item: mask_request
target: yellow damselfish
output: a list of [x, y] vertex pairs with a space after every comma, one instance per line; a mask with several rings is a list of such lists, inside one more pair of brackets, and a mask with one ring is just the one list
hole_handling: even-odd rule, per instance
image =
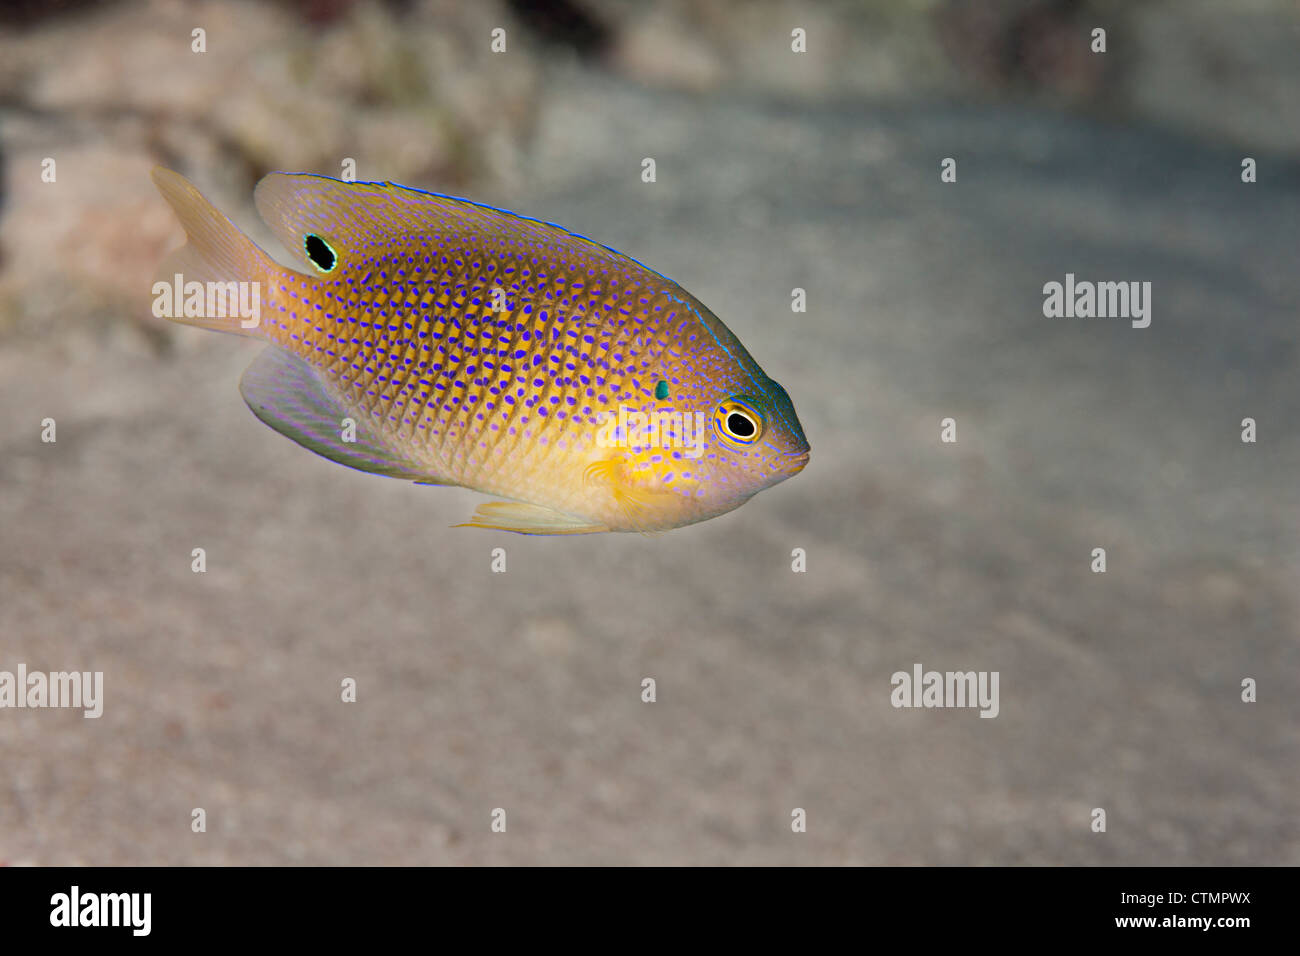
[[154, 293], [171, 304], [163, 313], [180, 322], [263, 339], [270, 343], [243, 375], [240, 390], [253, 412], [268, 425], [322, 456], [354, 468], [423, 483], [461, 486], [509, 500], [481, 505], [469, 525], [532, 534], [667, 530], [724, 514], [806, 466], [810, 450], [791, 401], [718, 318], [679, 285], [624, 255], [557, 226], [463, 200], [385, 183], [349, 183], [315, 175], [274, 173], [260, 180], [254, 196], [259, 213], [304, 270], [283, 268], [249, 240], [181, 175], [158, 167], [152, 178], [179, 218], [190, 240], [161, 265]]

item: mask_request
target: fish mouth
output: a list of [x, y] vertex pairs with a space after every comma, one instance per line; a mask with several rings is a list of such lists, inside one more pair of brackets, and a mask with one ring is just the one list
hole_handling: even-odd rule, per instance
[[801, 453], [791, 454], [791, 465], [794, 472], [802, 470], [806, 466], [810, 459], [810, 449]]

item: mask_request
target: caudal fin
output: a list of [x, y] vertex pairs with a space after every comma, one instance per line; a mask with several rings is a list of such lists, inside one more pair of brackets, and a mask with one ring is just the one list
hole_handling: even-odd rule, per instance
[[174, 171], [155, 166], [151, 178], [179, 218], [189, 241], [164, 259], [155, 276], [155, 314], [189, 325], [249, 336], [259, 336], [260, 318], [274, 287], [273, 276], [281, 268], [208, 201], [193, 184]]

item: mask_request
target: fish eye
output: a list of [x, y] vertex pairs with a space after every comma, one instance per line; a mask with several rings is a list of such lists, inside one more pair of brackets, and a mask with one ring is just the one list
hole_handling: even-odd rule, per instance
[[314, 234], [307, 234], [304, 239], [304, 247], [307, 257], [318, 270], [324, 273], [332, 272], [337, 263], [337, 255], [329, 244], [322, 238]]
[[728, 414], [726, 422], [728, 431], [735, 436], [741, 438], [750, 438], [756, 430], [754, 423], [748, 416], [741, 412], [735, 411]]
[[733, 442], [744, 445], [752, 444], [761, 436], [763, 428], [763, 418], [754, 408], [737, 399], [727, 399], [720, 404], [715, 414], [715, 425], [722, 435]]

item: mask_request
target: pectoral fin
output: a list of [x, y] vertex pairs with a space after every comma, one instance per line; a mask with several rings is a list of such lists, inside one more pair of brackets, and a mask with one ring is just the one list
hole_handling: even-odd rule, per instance
[[664, 507], [675, 504], [674, 496], [633, 486], [628, 479], [625, 458], [616, 456], [591, 462], [584, 470], [583, 479], [585, 484], [604, 488], [610, 493], [624, 518], [626, 527], [619, 530], [639, 531], [644, 534], [653, 534], [655, 526], [658, 522], [655, 517]]

